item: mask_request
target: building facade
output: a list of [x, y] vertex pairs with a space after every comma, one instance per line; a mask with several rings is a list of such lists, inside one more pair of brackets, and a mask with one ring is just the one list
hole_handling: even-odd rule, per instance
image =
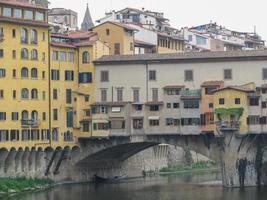
[[[244, 52], [211, 52], [159, 55], [161, 54], [122, 56], [105, 56], [95, 62], [96, 68], [96, 102], [94, 105], [94, 109], [101, 113], [101, 118], [105, 118], [105, 123], [99, 128], [95, 124], [94, 136], [98, 136], [98, 130], [105, 129], [105, 136], [107, 136], [117, 127], [109, 122], [109, 116], [115, 113], [122, 120], [120, 128], [130, 134], [195, 134], [212, 133], [219, 134], [218, 130], [222, 130], [224, 124], [230, 124], [229, 128], [240, 131], [240, 134], [251, 133], [265, 133], [266, 121], [264, 95], [267, 89], [264, 89], [267, 78], [267, 71], [266, 67], [267, 51], [246, 51]], [[222, 110], [230, 111], [229, 118], [218, 118], [218, 111]], [[238, 85], [243, 88], [241, 93], [236, 90], [232, 90], [228, 91], [227, 87], [235, 87]], [[235, 116], [230, 116], [233, 111], [241, 114], [239, 117]], [[249, 82], [253, 82], [255, 86], [243, 85]], [[219, 103], [223, 97], [225, 100], [225, 104]], [[234, 99], [228, 102], [229, 97]], [[232, 126], [238, 124], [241, 126]], [[94, 112], [92, 117], [95, 117]]]

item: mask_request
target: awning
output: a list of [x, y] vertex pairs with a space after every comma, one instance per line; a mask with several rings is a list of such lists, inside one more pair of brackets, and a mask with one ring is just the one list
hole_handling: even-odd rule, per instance
[[160, 118], [160, 116], [149, 116], [148, 119], [151, 120], [159, 120]]

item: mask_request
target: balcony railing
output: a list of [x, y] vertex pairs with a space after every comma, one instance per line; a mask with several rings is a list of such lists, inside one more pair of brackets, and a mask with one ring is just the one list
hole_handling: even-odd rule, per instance
[[216, 121], [216, 125], [221, 131], [234, 130], [239, 130], [240, 128], [240, 122], [238, 121], [218, 121], [217, 123]]
[[200, 95], [201, 91], [199, 90], [182, 90], [181, 92], [181, 96], [184, 97], [200, 97]]
[[21, 122], [21, 126], [24, 127], [39, 127], [40, 125], [40, 121], [39, 120], [31, 119], [22, 119]]

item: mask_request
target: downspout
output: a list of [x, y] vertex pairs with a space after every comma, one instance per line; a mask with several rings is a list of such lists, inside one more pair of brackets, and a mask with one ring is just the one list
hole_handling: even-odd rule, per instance
[[49, 107], [49, 143], [51, 148], [52, 144], [52, 129], [51, 108], [51, 54], [50, 50], [51, 52], [50, 37], [50, 30], [48, 30], [48, 91]]

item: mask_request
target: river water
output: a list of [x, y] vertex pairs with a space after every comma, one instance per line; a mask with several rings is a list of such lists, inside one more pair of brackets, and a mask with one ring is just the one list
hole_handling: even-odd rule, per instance
[[210, 185], [211, 182], [216, 183], [220, 180], [221, 175], [217, 173], [211, 174], [175, 174], [163, 176], [149, 177], [124, 180], [118, 183], [98, 184], [79, 184], [59, 186], [49, 190], [20, 196], [8, 199], [9, 200], [267, 200], [267, 188], [258, 189], [253, 187], [244, 189], [230, 189], [224, 188], [220, 185], [216, 184]]

